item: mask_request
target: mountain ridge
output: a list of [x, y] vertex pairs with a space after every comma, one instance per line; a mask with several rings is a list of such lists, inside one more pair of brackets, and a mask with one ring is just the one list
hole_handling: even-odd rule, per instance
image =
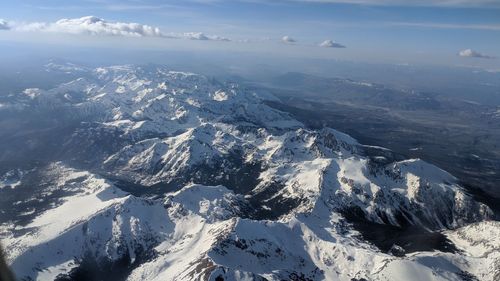
[[[0, 236], [7, 244], [8, 260], [18, 275], [41, 280], [77, 278], [90, 269], [82, 266], [92, 261], [106, 261], [117, 266], [123, 257], [124, 279], [191, 280], [322, 280], [397, 280], [405, 273], [414, 271], [433, 280], [459, 280], [463, 274], [479, 275], [485, 280], [493, 280], [497, 273], [484, 273], [478, 259], [490, 264], [498, 263], [498, 256], [493, 252], [478, 257], [457, 252], [419, 252], [404, 254], [404, 245], [394, 245], [403, 256], [385, 253], [362, 238], [346, 214], [357, 214], [367, 222], [397, 227], [417, 226], [430, 231], [441, 231], [454, 242], [477, 230], [466, 226], [474, 222], [496, 232], [497, 223], [480, 222], [494, 217], [491, 210], [468, 195], [452, 175], [419, 159], [395, 160], [388, 155], [374, 160], [364, 154], [365, 147], [349, 136], [333, 129], [310, 130], [286, 113], [267, 106], [264, 101], [277, 99], [270, 95], [252, 92], [232, 84], [226, 85], [196, 74], [170, 71], [162, 67], [116, 66], [77, 70], [83, 77], [49, 90], [29, 89], [11, 100], [14, 110], [51, 111], [62, 106], [84, 121], [66, 136], [56, 154], [64, 159], [50, 160], [48, 165], [1, 177], [2, 204], [25, 204], [28, 218], [21, 225], [12, 220], [2, 220]], [[48, 206], [32, 208], [25, 202], [38, 201]], [[32, 183], [41, 192], [28, 195]], [[45, 185], [33, 183], [39, 174]], [[76, 205], [81, 213], [69, 212]], [[427, 260], [437, 260], [441, 265], [436, 266]]]

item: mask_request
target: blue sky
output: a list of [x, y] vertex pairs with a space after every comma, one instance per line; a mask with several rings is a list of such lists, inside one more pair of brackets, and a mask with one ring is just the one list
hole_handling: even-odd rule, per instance
[[[56, 0], [32, 1], [4, 1], [0, 6], [0, 18], [18, 28], [0, 33], [0, 40], [26, 40], [26, 33], [19, 34], [19, 26], [34, 23], [53, 23], [62, 18], [72, 19], [92, 15], [110, 22], [137, 23], [159, 28], [163, 34], [181, 34], [189, 32], [201, 32], [207, 35], [229, 38], [232, 42], [196, 42], [186, 40], [182, 43], [166, 40], [162, 43], [143, 40], [143, 45], [158, 48], [213, 48], [265, 52], [274, 52], [282, 54], [309, 56], [324, 56], [330, 58], [370, 61], [387, 61], [395, 63], [433, 62], [455, 65], [478, 65], [499, 69], [500, 45], [500, 0], [425, 0], [421, 1], [381, 0], [289, 0], [275, 1], [253, 0], [242, 1], [232, 0], [137, 1], [91, 0], [69, 1]], [[347, 48], [320, 48], [316, 46], [326, 40], [333, 40]], [[53, 40], [66, 41], [61, 37], [44, 33], [42, 41]], [[280, 39], [286, 35], [294, 39], [293, 44], [283, 44]], [[38, 38], [30, 27], [32, 42], [37, 43]], [[461, 57], [456, 54], [465, 49], [473, 50]], [[95, 36], [95, 41], [103, 41], [103, 37]], [[45, 27], [44, 31], [57, 29]], [[141, 43], [136, 42], [134, 46], [141, 47]]]

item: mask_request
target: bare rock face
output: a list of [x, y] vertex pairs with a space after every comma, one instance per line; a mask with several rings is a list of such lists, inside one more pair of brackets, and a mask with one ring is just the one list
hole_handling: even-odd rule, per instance
[[395, 244], [394, 244], [389, 251], [389, 255], [390, 254], [397, 257], [404, 257], [405, 255], [405, 251], [402, 247]]

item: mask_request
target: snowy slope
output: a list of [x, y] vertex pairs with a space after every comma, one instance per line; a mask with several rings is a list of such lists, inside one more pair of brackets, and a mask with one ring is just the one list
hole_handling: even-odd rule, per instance
[[[223, 84], [196, 74], [170, 71], [162, 67], [121, 66], [92, 69], [59, 66], [48, 65], [50, 71], [76, 72], [83, 77], [49, 90], [27, 89], [14, 101], [21, 110], [44, 112], [62, 108], [60, 119], [69, 116], [82, 123], [66, 136], [60, 150], [55, 152], [63, 160], [31, 170], [13, 170], [0, 177], [0, 194], [3, 204], [12, 204], [17, 211], [1, 211], [0, 238], [6, 246], [9, 262], [18, 276], [42, 280], [53, 280], [57, 275], [76, 278], [82, 272], [103, 270], [98, 264], [116, 269], [116, 280], [307, 280], [458, 280], [475, 276], [481, 280], [498, 279], [499, 241], [487, 239], [498, 234], [499, 226], [494, 222], [484, 222], [492, 217], [491, 210], [465, 193], [452, 175], [421, 160], [375, 161], [368, 157], [363, 146], [352, 138], [333, 129], [310, 130], [287, 114], [267, 106], [264, 102], [274, 97], [252, 92], [232, 84]], [[401, 227], [415, 226], [444, 233], [462, 252], [418, 252], [396, 255], [383, 252], [362, 238], [352, 221], [359, 221]]]
[[[498, 237], [498, 224], [491, 222], [482, 222], [447, 233], [465, 252], [456, 254], [436, 252], [415, 253], [399, 258], [379, 251], [368, 243], [360, 241], [356, 233], [340, 215], [330, 212], [326, 206], [320, 203], [312, 213], [295, 215], [286, 221], [263, 221], [241, 218], [249, 207], [248, 202], [240, 195], [236, 195], [223, 186], [190, 185], [154, 200], [136, 197], [121, 191], [105, 180], [93, 174], [68, 168], [57, 162], [46, 173], [58, 174], [65, 179], [55, 183], [58, 189], [74, 189], [71, 195], [61, 197], [62, 203], [38, 216], [30, 223], [22, 227], [11, 225], [2, 225], [3, 240], [6, 245], [10, 263], [19, 277], [29, 277], [39, 280], [51, 280], [60, 274], [67, 274], [79, 266], [82, 260], [91, 258], [102, 262], [117, 261], [123, 259], [134, 265], [127, 280], [215, 280], [218, 276], [228, 280], [258, 280], [263, 277], [269, 280], [348, 280], [364, 278], [368, 280], [460, 280], [463, 273], [470, 272], [484, 280], [494, 280], [499, 273], [495, 269], [498, 262], [498, 241], [490, 239]], [[17, 237], [6, 233], [24, 233]]]

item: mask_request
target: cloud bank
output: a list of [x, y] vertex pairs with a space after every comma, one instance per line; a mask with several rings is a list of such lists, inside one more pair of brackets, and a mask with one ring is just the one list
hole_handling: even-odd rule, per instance
[[495, 57], [487, 55], [478, 52], [471, 49], [466, 49], [459, 52], [458, 55], [462, 57], [479, 58], [493, 59]]
[[18, 31], [43, 32], [47, 32], [90, 35], [107, 36], [145, 37], [162, 37], [163, 35], [158, 27], [154, 27], [137, 23], [109, 22], [97, 17], [91, 16], [80, 17], [82, 18], [68, 19], [62, 19], [52, 23], [36, 23], [20, 24], [14, 29]]
[[345, 48], [347, 47], [339, 43], [335, 42], [331, 40], [326, 40], [319, 44], [320, 47], [329, 48]]
[[55, 22], [10, 23], [0, 19], [0, 30], [11, 30], [19, 32], [44, 32], [70, 34], [82, 35], [99, 36], [138, 37], [154, 37], [167, 38], [214, 41], [232, 41], [228, 38], [215, 35], [206, 35], [200, 32], [190, 32], [178, 34], [165, 34], [157, 27], [137, 23], [117, 22], [112, 22], [93, 16], [85, 16], [85, 17], [70, 19], [61, 19]]

